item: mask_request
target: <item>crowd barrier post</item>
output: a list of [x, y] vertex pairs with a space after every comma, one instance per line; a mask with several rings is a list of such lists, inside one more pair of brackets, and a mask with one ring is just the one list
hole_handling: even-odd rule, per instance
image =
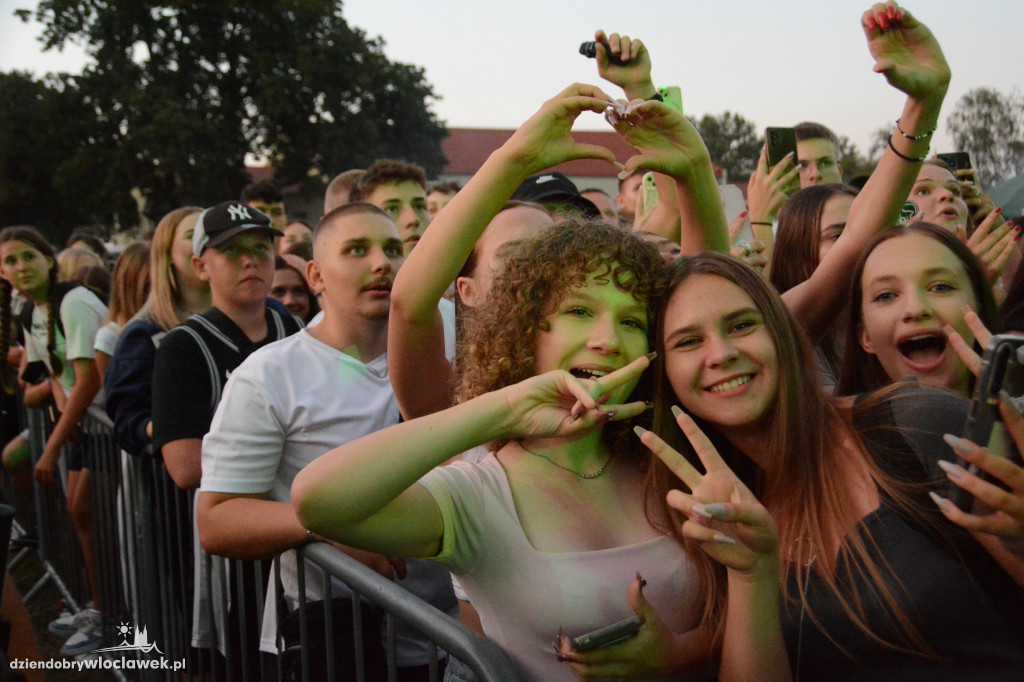
[[[177, 488], [158, 459], [126, 456], [117, 446], [109, 418], [103, 411], [91, 406], [82, 424], [82, 444], [91, 482], [90, 496], [98, 576], [98, 598], [106, 627], [102, 647], [155, 644], [155, 650], [130, 646], [116, 656], [185, 661], [185, 671], [167, 669], [115, 673], [119, 679], [161, 682], [201, 679], [205, 682], [283, 682], [282, 656], [259, 652], [267, 580], [276, 584], [278, 625], [286, 617], [279, 563], [234, 561], [202, 556], [210, 570], [196, 576], [193, 562], [195, 493]], [[384, 642], [388, 680], [396, 680], [395, 630], [398, 620], [430, 640], [429, 680], [440, 680], [437, 653], [439, 647], [461, 659], [482, 682], [520, 682], [502, 648], [460, 625], [457, 621], [330, 545], [319, 542], [297, 549], [299, 635], [301, 679], [310, 680], [312, 631], [324, 632], [327, 679], [345, 682], [335, 668], [334, 633], [341, 624], [330, 607], [311, 611], [306, 596], [305, 559], [321, 569], [326, 604], [332, 604], [332, 576], [349, 586], [353, 594], [351, 615], [357, 680], [379, 681], [366, 675], [363, 644], [382, 634], [364, 630], [362, 603], [367, 602], [384, 613]], [[47, 581], [54, 581], [73, 611], [83, 605], [88, 594], [80, 548], [68, 517], [65, 496], [59, 487], [35, 485], [34, 492], [40, 556], [46, 574], [25, 598], [27, 603]], [[52, 425], [43, 410], [28, 410], [33, 464], [38, 458]], [[193, 587], [196, 581], [204, 580], [210, 600], [193, 611]], [[208, 635], [207, 648], [193, 648], [193, 629], [198, 625]], [[136, 632], [146, 633], [140, 642]]]

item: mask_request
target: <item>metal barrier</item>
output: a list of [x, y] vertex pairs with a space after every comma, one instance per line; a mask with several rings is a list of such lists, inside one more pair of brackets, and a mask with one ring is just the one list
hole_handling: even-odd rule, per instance
[[[174, 682], [186, 679], [274, 682], [286, 680], [398, 680], [394, 633], [399, 622], [430, 641], [429, 680], [440, 680], [437, 646], [455, 655], [483, 681], [514, 682], [520, 679], [503, 650], [383, 576], [325, 543], [299, 548], [297, 566], [297, 609], [288, 615], [278, 562], [245, 562], [203, 555], [200, 564], [205, 569], [196, 574], [193, 549], [197, 540], [194, 521], [194, 493], [177, 488], [158, 459], [129, 457], [118, 449], [107, 414], [93, 406], [83, 420], [81, 442], [89, 474], [92, 533], [97, 569], [97, 602], [104, 619], [103, 655], [129, 668], [114, 672], [121, 679]], [[34, 495], [39, 557], [45, 573], [23, 599], [29, 603], [47, 582], [53, 582], [75, 612], [90, 596], [80, 547], [68, 516], [66, 500], [61, 487], [34, 485]], [[258, 651], [268, 578], [276, 585], [277, 655]], [[28, 410], [33, 464], [38, 458], [51, 426], [42, 410]], [[364, 652], [375, 648], [379, 633], [366, 627], [377, 612], [383, 615], [386, 669], [369, 666]], [[323, 603], [306, 599], [306, 560], [322, 570]], [[343, 582], [353, 593], [344, 613], [337, 612], [331, 576]], [[298, 620], [298, 660], [282, 647], [286, 618], [291, 629]], [[341, 630], [355, 645], [348, 659], [334, 650]], [[204, 602], [193, 601], [197, 580], [209, 598]], [[336, 667], [339, 660], [354, 666], [344, 674]], [[142, 665], [167, 667], [138, 669]]]

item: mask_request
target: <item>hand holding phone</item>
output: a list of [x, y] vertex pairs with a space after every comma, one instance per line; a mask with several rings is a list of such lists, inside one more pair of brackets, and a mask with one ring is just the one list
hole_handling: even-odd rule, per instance
[[570, 643], [573, 652], [586, 652], [605, 647], [635, 637], [644, 623], [644, 618], [640, 616], [635, 616], [573, 638]]
[[[1002, 454], [1018, 465], [1022, 464], [1021, 455], [1007, 434], [999, 408], [999, 396], [1001, 391], [1008, 395], [1013, 408], [1020, 412], [1024, 411], [1024, 337], [1012, 334], [993, 335], [986, 347], [979, 376], [964, 432], [964, 437], [995, 454]], [[954, 484], [949, 498], [962, 510], [969, 510], [972, 497], [967, 491]], [[992, 482], [988, 476], [982, 474], [977, 467], [959, 459], [958, 464], [973, 474]]]

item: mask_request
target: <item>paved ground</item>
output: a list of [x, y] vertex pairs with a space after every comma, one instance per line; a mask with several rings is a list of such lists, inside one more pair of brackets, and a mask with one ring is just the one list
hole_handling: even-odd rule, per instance
[[[32, 620], [41, 654], [43, 660], [64, 658], [59, 654], [65, 640], [50, 633], [47, 629], [47, 624], [58, 616], [58, 607], [61, 597], [58, 590], [49, 582], [44, 589], [36, 595], [26, 607]], [[42, 568], [34, 552], [29, 552], [11, 574], [19, 594], [25, 594], [43, 574]], [[102, 671], [72, 671], [47, 671], [45, 679], [55, 682], [109, 682], [115, 678], [111, 673]], [[11, 558], [16, 553], [12, 549]]]

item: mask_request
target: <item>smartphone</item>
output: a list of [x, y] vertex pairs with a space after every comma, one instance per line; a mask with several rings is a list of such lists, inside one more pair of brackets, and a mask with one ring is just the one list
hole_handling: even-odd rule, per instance
[[901, 209], [897, 222], [898, 225], [903, 225], [908, 223], [911, 218], [919, 212], [919, 207], [916, 202], [908, 200], [906, 201]]
[[681, 88], [678, 86], [668, 86], [664, 87], [658, 88], [658, 92], [662, 97], [664, 103], [674, 108], [681, 113], [683, 113], [683, 108], [681, 92]]
[[972, 168], [970, 157], [968, 152], [964, 151], [937, 154], [937, 158], [941, 159], [948, 164], [954, 173], [959, 170], [970, 169]]
[[796, 138], [794, 128], [770, 127], [765, 128], [765, 143], [767, 147], [767, 158], [769, 170], [775, 166], [784, 159], [786, 155], [792, 153], [795, 161], [796, 155]]
[[639, 215], [645, 215], [658, 204], [660, 197], [653, 172], [646, 172], [642, 178], [641, 193], [641, 205], [639, 208]]
[[[964, 430], [964, 437], [996, 453], [1003, 452], [1012, 461], [1021, 466], [1021, 456], [1007, 432], [999, 410], [998, 399], [1000, 391], [1005, 391], [1009, 394], [1012, 406], [1019, 412], [1024, 411], [1024, 336], [1012, 334], [1001, 334], [992, 337], [984, 352], [981, 371]], [[972, 495], [953, 483], [950, 498], [962, 510], [969, 511]], [[991, 481], [989, 477], [961, 459], [958, 463], [972, 473]]]
[[571, 639], [571, 649], [576, 652], [587, 652], [623, 641], [636, 635], [644, 623], [644, 619], [641, 615], [633, 617]]
[[[591, 41], [587, 42], [583, 42], [580, 46], [579, 53], [589, 58], [596, 58], [596, 45], [595, 41]], [[625, 64], [619, 57], [611, 53], [609, 45], [605, 42], [602, 42], [605, 48], [609, 63], [621, 66]]]

